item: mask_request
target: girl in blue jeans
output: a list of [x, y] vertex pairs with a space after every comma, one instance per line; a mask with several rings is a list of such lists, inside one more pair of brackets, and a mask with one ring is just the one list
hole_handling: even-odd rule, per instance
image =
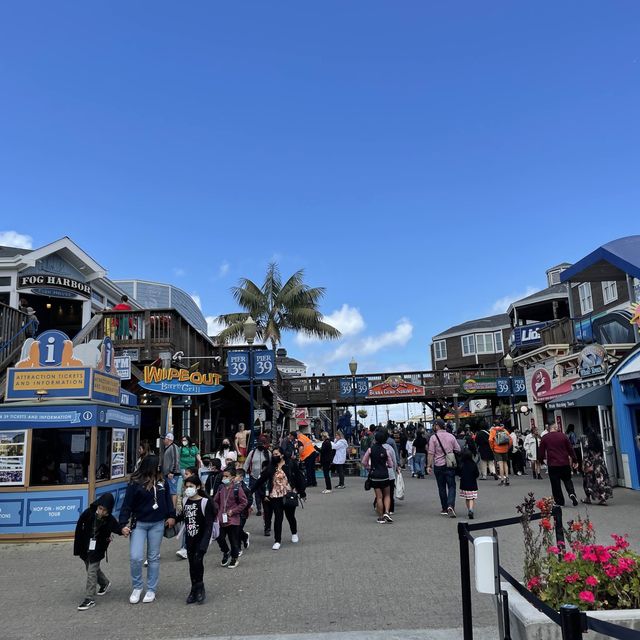
[[130, 597], [130, 603], [135, 604], [139, 602], [144, 587], [143, 576], [143, 567], [145, 543], [147, 548], [148, 571], [147, 576], [147, 590], [142, 602], [149, 603], [154, 601], [159, 577], [160, 558], [160, 549], [165, 525], [172, 527], [175, 523], [175, 512], [169, 489], [164, 480], [159, 465], [158, 456], [149, 456], [144, 458], [139, 467], [131, 477], [120, 513], [119, 520], [121, 525], [126, 525], [131, 519], [130, 566], [133, 590]]

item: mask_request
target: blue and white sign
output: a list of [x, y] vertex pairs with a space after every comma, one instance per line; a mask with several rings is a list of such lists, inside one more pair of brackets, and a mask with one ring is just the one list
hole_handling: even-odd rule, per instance
[[273, 350], [252, 351], [253, 357], [253, 376], [255, 380], [274, 380], [276, 375], [275, 354]]
[[124, 356], [116, 356], [114, 360], [115, 363], [116, 375], [118, 375], [121, 380], [131, 380], [131, 357], [126, 355]]
[[515, 327], [513, 331], [513, 343], [516, 348], [526, 348], [540, 346], [542, 345], [542, 337], [539, 331], [549, 323], [543, 322], [539, 323], [522, 326]]
[[61, 407], [13, 407], [5, 405], [0, 408], [0, 430], [7, 430], [19, 428], [52, 428], [75, 427], [79, 428], [99, 426], [138, 428], [140, 423], [140, 410], [123, 408], [108, 408], [101, 405], [76, 405]]
[[228, 353], [227, 365], [228, 369], [228, 377], [229, 381], [240, 381], [249, 380], [250, 375], [249, 370], [249, 351], [234, 351]]
[[83, 500], [81, 496], [68, 497], [59, 495], [45, 498], [27, 499], [27, 518], [26, 523], [28, 527], [39, 525], [45, 527], [59, 527], [62, 525], [71, 525], [76, 523], [83, 510]]
[[120, 390], [120, 406], [127, 406], [134, 407], [138, 405], [138, 399], [136, 395], [132, 393], [125, 390]]
[[237, 351], [229, 352], [227, 361], [228, 375], [228, 381], [249, 381], [253, 372], [253, 380], [271, 380], [275, 379], [276, 373], [276, 365], [275, 352], [272, 350], [255, 350], [251, 352], [247, 351]]
[[[500, 377], [496, 379], [496, 392], [498, 397], [507, 397], [512, 395], [511, 388], [511, 379], [508, 377]], [[526, 388], [525, 377], [517, 376], [513, 378], [513, 395], [526, 396]]]
[[60, 366], [63, 361], [63, 355], [65, 346], [72, 351], [73, 349], [73, 344], [66, 334], [58, 330], [49, 330], [42, 333], [38, 336], [38, 341], [40, 345], [39, 356], [39, 363], [41, 367], [53, 367]]
[[4, 499], [0, 501], [0, 530], [1, 532], [3, 527], [21, 527], [23, 524], [23, 499]]
[[[354, 394], [353, 387], [353, 378], [349, 378], [345, 377], [340, 379], [339, 383], [340, 385], [340, 396], [343, 397], [352, 398]], [[357, 377], [355, 380], [356, 389], [355, 393], [356, 397], [364, 397], [368, 395], [369, 389], [369, 382], [367, 377]]]

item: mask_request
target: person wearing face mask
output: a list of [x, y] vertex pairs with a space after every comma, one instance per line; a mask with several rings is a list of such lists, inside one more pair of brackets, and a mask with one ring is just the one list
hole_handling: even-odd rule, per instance
[[234, 447], [229, 439], [225, 437], [222, 442], [220, 449], [216, 452], [214, 457], [220, 460], [222, 468], [224, 468], [228, 465], [227, 460], [229, 459], [235, 462], [238, 458], [238, 455]]
[[282, 528], [283, 518], [286, 517], [291, 531], [291, 540], [294, 544], [299, 542], [297, 523], [295, 516], [296, 505], [285, 504], [285, 497], [292, 492], [297, 493], [301, 499], [306, 498], [304, 477], [296, 461], [286, 457], [283, 449], [278, 449], [272, 453], [271, 463], [261, 475], [255, 487], [266, 486], [265, 501], [269, 503], [273, 511], [274, 523], [274, 539], [273, 550], [279, 550], [281, 546]]
[[211, 538], [213, 526], [216, 514], [214, 501], [207, 498], [204, 494], [201, 481], [198, 475], [192, 475], [185, 479], [183, 510], [176, 520], [185, 522], [184, 531], [191, 583], [191, 590], [186, 600], [187, 604], [197, 603], [202, 604], [205, 599], [204, 576], [204, 556], [207, 551]]
[[232, 569], [237, 568], [240, 549], [240, 518], [242, 513], [247, 507], [249, 503], [245, 494], [238, 485], [234, 485], [235, 469], [227, 468], [223, 470], [222, 486], [214, 496], [214, 502], [216, 506], [220, 528], [220, 534], [217, 539], [220, 549], [223, 554], [221, 566]]
[[270, 461], [270, 454], [266, 444], [266, 439], [261, 436], [255, 449], [250, 452], [244, 463], [243, 468], [249, 475], [249, 487], [255, 497], [256, 507], [256, 515], [262, 516], [262, 502], [264, 498], [264, 487], [261, 487], [259, 491], [255, 491], [255, 487], [263, 468], [263, 463]]

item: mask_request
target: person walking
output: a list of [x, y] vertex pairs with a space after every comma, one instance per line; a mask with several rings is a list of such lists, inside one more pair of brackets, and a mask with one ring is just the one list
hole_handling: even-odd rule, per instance
[[332, 447], [335, 451], [333, 463], [338, 473], [339, 482], [336, 489], [345, 489], [344, 478], [344, 468], [346, 461], [348, 444], [341, 430], [336, 430], [336, 437]]
[[256, 507], [256, 516], [262, 516], [262, 502], [264, 498], [264, 488], [257, 492], [255, 489], [256, 484], [262, 472], [264, 463], [270, 462], [270, 455], [265, 437], [260, 435], [256, 448], [251, 451], [244, 462], [243, 468], [249, 475], [249, 487], [252, 493], [255, 497]]
[[325, 489], [321, 492], [324, 494], [332, 493], [332, 486], [330, 472], [334, 454], [334, 449], [330, 440], [328, 432], [324, 431], [321, 434], [322, 443], [320, 451], [320, 461], [323, 472], [325, 483]]
[[434, 424], [433, 434], [429, 441], [428, 448], [427, 474], [431, 474], [433, 469], [437, 483], [441, 506], [441, 515], [456, 518], [455, 508], [456, 490], [455, 478], [456, 466], [455, 453], [461, 450], [455, 437], [446, 430], [446, 423], [441, 419], [437, 419]]
[[419, 429], [412, 445], [413, 467], [413, 471], [412, 475], [420, 479], [424, 479], [427, 453], [427, 440], [422, 429]]
[[496, 481], [498, 478], [495, 468], [494, 455], [490, 445], [490, 433], [486, 428], [482, 428], [477, 432], [475, 441], [480, 458], [479, 468], [480, 474], [480, 480], [486, 480], [490, 474]]
[[202, 605], [206, 597], [204, 583], [204, 557], [207, 552], [211, 539], [213, 526], [216, 514], [214, 501], [206, 497], [200, 477], [193, 474], [184, 480], [184, 491], [185, 499], [182, 512], [177, 519], [185, 523], [184, 531], [191, 583], [191, 589], [186, 600], [187, 604], [197, 603]]
[[542, 479], [540, 472], [540, 464], [538, 461], [538, 450], [541, 439], [538, 433], [538, 428], [534, 425], [529, 433], [525, 437], [523, 445], [526, 457], [530, 463], [534, 480], [535, 479]]
[[138, 451], [138, 457], [134, 466], [134, 470], [138, 468], [144, 458], [148, 456], [153, 454], [150, 444], [148, 440], [143, 440], [139, 442]]
[[520, 433], [520, 430], [516, 428], [511, 432], [510, 436], [512, 444], [511, 449], [511, 455], [512, 469], [515, 475], [520, 476], [525, 473], [523, 453], [523, 445], [524, 443]]
[[581, 501], [586, 504], [590, 504], [594, 502], [602, 506], [606, 506], [608, 500], [612, 498], [613, 494], [608, 472], [603, 457], [603, 446], [601, 438], [593, 428], [589, 427], [587, 430], [587, 439], [583, 463], [583, 487], [585, 494], [585, 499]]
[[220, 449], [216, 452], [214, 457], [221, 461], [221, 467], [224, 469], [228, 465], [230, 461], [236, 462], [238, 458], [237, 452], [229, 439], [225, 437], [222, 442]]
[[465, 500], [468, 513], [468, 519], [474, 519], [474, 509], [478, 494], [478, 486], [477, 481], [479, 474], [479, 469], [473, 457], [472, 449], [468, 447], [463, 450], [461, 458], [460, 480], [459, 489], [459, 496]]
[[213, 498], [222, 484], [223, 473], [222, 473], [220, 459], [214, 458], [211, 462], [210, 471], [205, 482], [205, 492], [208, 497]]
[[391, 447], [385, 447], [387, 436], [387, 432], [381, 429], [375, 432], [374, 442], [370, 448], [366, 451], [363, 457], [362, 463], [369, 471], [369, 478], [371, 485], [374, 490], [377, 515], [377, 520], [378, 524], [392, 523], [393, 520], [390, 514], [391, 506], [389, 471], [394, 465]]
[[[298, 528], [295, 513], [299, 500], [306, 497], [305, 488], [302, 474], [296, 461], [286, 455], [282, 448], [273, 452], [271, 462], [269, 466], [259, 479], [257, 486], [266, 484], [265, 501], [269, 502], [273, 512], [274, 543], [271, 549], [276, 550], [281, 549], [283, 520], [286, 516], [291, 532], [291, 541], [295, 544], [299, 542]], [[292, 495], [297, 493], [297, 499]]]
[[497, 473], [500, 478], [500, 486], [507, 486], [510, 484], [508, 474], [508, 465], [509, 451], [512, 445], [512, 441], [509, 433], [502, 424], [498, 423], [490, 430], [489, 443], [494, 455], [497, 468]]
[[180, 476], [179, 449], [174, 440], [174, 434], [169, 432], [164, 435], [163, 441], [164, 449], [162, 457], [162, 472], [171, 494], [174, 510], [177, 502], [178, 480]]
[[147, 583], [147, 590], [143, 599], [144, 604], [155, 600], [160, 570], [160, 549], [165, 526], [174, 526], [176, 515], [170, 493], [159, 468], [159, 460], [157, 456], [148, 456], [142, 462], [139, 468], [132, 474], [130, 483], [127, 487], [122, 507], [119, 516], [119, 522], [122, 527], [129, 526], [131, 531], [130, 540], [130, 569], [133, 589], [129, 599], [131, 604], [138, 604], [144, 587], [142, 572], [145, 547], [148, 562]]
[[95, 595], [103, 596], [111, 589], [111, 582], [100, 569], [100, 563], [105, 556], [113, 533], [127, 537], [130, 533], [130, 529], [126, 526], [120, 525], [112, 514], [115, 501], [112, 492], [106, 492], [99, 497], [81, 514], [76, 527], [74, 538], [74, 555], [79, 557], [85, 564], [87, 575], [85, 591], [85, 598], [76, 609], [83, 611], [95, 606]]
[[556, 505], [564, 506], [565, 502], [561, 484], [562, 482], [574, 506], [578, 506], [578, 502], [572, 480], [571, 466], [577, 467], [577, 460], [573, 449], [567, 436], [560, 431], [557, 424], [552, 424], [549, 431], [541, 440], [538, 450], [538, 461], [542, 462], [546, 457], [553, 497]]
[[240, 540], [240, 521], [242, 513], [248, 505], [247, 497], [234, 482], [236, 471], [233, 467], [226, 467], [223, 472], [222, 485], [214, 497], [218, 521], [220, 526], [220, 533], [217, 540], [223, 555], [220, 565], [234, 570], [239, 564]]

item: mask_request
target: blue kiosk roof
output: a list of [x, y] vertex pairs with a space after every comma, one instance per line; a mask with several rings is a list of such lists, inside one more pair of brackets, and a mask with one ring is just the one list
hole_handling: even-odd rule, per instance
[[634, 235], [614, 240], [603, 245], [561, 273], [561, 282], [595, 282], [619, 280], [624, 273], [640, 279], [640, 235]]

